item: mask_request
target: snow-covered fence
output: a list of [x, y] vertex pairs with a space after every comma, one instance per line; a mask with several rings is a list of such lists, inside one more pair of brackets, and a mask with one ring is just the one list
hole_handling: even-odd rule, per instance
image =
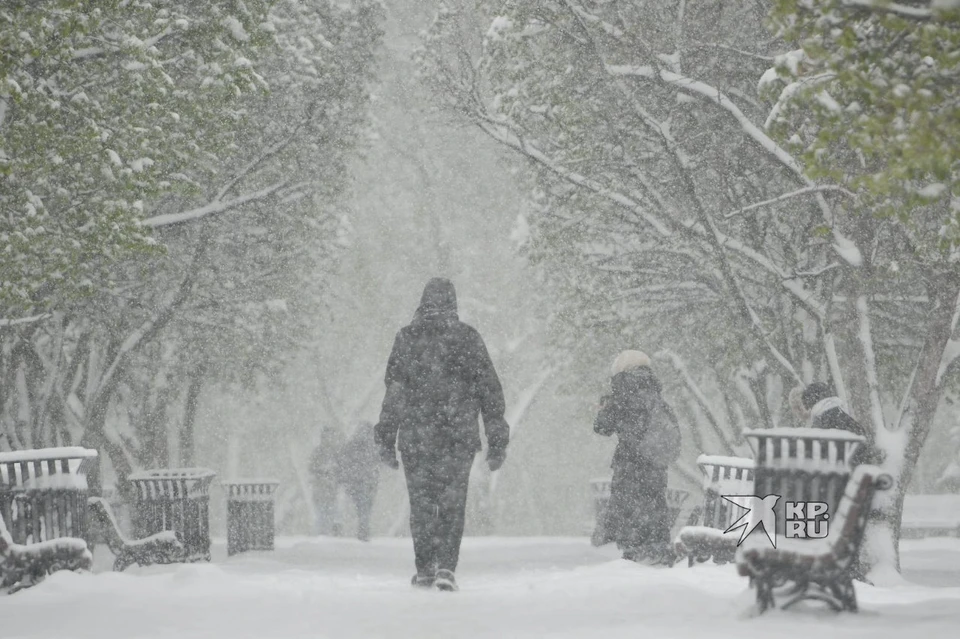
[[712, 557], [718, 563], [733, 561], [739, 531], [732, 531], [724, 536], [724, 532], [744, 514], [745, 510], [726, 500], [723, 496], [748, 495], [754, 494], [754, 459], [711, 455], [700, 455], [696, 461], [704, 476], [703, 482], [704, 500], [699, 525], [686, 526], [682, 528], [675, 543], [678, 554], [688, 557], [690, 565], [695, 561], [706, 561]]
[[276, 480], [264, 479], [262, 480], [238, 480], [222, 483], [227, 490], [227, 525], [228, 555], [253, 550], [274, 550], [275, 526], [274, 501], [276, 492], [280, 482]]
[[135, 525], [135, 537], [144, 538], [165, 531], [176, 531], [182, 536], [187, 552], [187, 561], [210, 560], [209, 493], [210, 486], [216, 475], [212, 470], [200, 468], [183, 469], [159, 469], [140, 472], [128, 476], [136, 489]]
[[0, 515], [14, 544], [27, 545], [63, 538], [87, 539], [87, 505], [88, 489], [86, 474], [97, 459], [97, 451], [78, 447], [65, 447], [0, 453]]
[[754, 453], [755, 469], [755, 496], [777, 495], [781, 497], [774, 509], [777, 515], [777, 535], [783, 535], [785, 530], [784, 510], [786, 502], [825, 502], [828, 506], [828, 513], [836, 513], [851, 472], [850, 460], [865, 440], [862, 436], [841, 430], [805, 428], [776, 428], [744, 431], [744, 435]]

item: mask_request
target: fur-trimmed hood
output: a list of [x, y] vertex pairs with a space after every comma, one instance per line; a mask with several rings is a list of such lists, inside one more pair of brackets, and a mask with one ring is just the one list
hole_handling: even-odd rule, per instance
[[651, 362], [650, 357], [644, 352], [637, 350], [625, 350], [618, 355], [611, 366], [611, 376], [616, 376], [617, 374], [641, 367], [651, 367]]

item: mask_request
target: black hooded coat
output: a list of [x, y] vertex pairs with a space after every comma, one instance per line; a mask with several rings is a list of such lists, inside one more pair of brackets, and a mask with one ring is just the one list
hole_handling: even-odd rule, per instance
[[505, 403], [501, 385], [483, 340], [475, 329], [459, 321], [454, 285], [446, 279], [433, 279], [427, 284], [413, 322], [401, 330], [396, 337], [385, 375], [386, 392], [376, 433], [377, 443], [385, 460], [398, 448], [402, 457], [410, 504], [410, 523], [418, 578], [431, 579], [439, 570], [456, 571], [464, 528], [466, 502], [471, 467], [476, 454], [482, 448], [477, 417], [482, 416], [489, 450], [488, 458], [502, 463], [509, 437], [509, 428], [504, 418]]
[[395, 339], [385, 375], [386, 393], [376, 434], [377, 442], [381, 449], [392, 449], [395, 444], [403, 457], [420, 456], [474, 456], [481, 448], [478, 418], [481, 414], [490, 451], [504, 451], [509, 441], [509, 428], [504, 419], [505, 404], [502, 387], [484, 342], [476, 330], [459, 320], [454, 286], [448, 279], [436, 278], [427, 283], [413, 322], [399, 331]]

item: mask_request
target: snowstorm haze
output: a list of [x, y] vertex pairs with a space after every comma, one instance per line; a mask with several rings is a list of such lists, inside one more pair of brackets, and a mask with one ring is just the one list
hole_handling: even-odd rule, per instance
[[[436, 15], [436, 2], [386, 2], [383, 43], [377, 50], [368, 125], [362, 132], [337, 230], [339, 249], [335, 269], [319, 271], [308, 294], [323, 297], [322, 309], [310, 322], [309, 335], [291, 365], [252, 392], [205, 392], [198, 414], [198, 458], [224, 476], [276, 476], [283, 481], [279, 512], [280, 532], [309, 533], [313, 525], [308, 456], [320, 440], [319, 428], [330, 424], [349, 434], [360, 420], [376, 423], [382, 401], [384, 368], [396, 330], [410, 321], [425, 282], [433, 276], [450, 277], [457, 287], [462, 319], [482, 331], [502, 379], [514, 433], [509, 460], [490, 492], [490, 474], [479, 457], [473, 471], [466, 534], [581, 535], [589, 531], [594, 511], [589, 480], [608, 476], [614, 442], [592, 434], [597, 399], [607, 390], [609, 365], [616, 353], [628, 347], [666, 354], [657, 363], [689, 436], [685, 438], [685, 460], [671, 474], [671, 486], [697, 491], [700, 477], [691, 462], [702, 450], [722, 450], [714, 430], [734, 431], [751, 426], [795, 425], [786, 401], [789, 383], [763, 369], [758, 379], [746, 368], [723, 382], [699, 369], [704, 363], [724, 369], [725, 324], [743, 321], [726, 313], [693, 315], [675, 322], [648, 312], [652, 305], [673, 303], [671, 296], [652, 294], [630, 322], [630, 302], [589, 290], [598, 281], [569, 274], [570, 263], [555, 265], [529, 251], [530, 215], [544, 214], [540, 202], [532, 206], [530, 194], [543, 188], [510, 151], [444, 105], [425, 83], [416, 59]], [[936, 416], [911, 484], [917, 492], [934, 491], [957, 464], [958, 414], [949, 394]], [[401, 474], [383, 470], [373, 518], [375, 535], [408, 534], [405, 485]], [[474, 51], [487, 27], [478, 13], [464, 40]], [[748, 20], [742, 27], [724, 26], [748, 39], [763, 34], [759, 20]], [[734, 85], [749, 88], [756, 73], [726, 69]], [[704, 28], [710, 19], [691, 10], [686, 15], [693, 28]], [[705, 203], [727, 210], [732, 204], [710, 195]], [[742, 440], [723, 452], [751, 454]], [[658, 44], [667, 48], [673, 32], [658, 31]], [[709, 334], [714, 343], [704, 350], [694, 335]], [[707, 161], [731, 161], [721, 147]], [[673, 264], [673, 276], [687, 267], [682, 261]], [[853, 397], [865, 411], [866, 399]]]
[[[509, 415], [519, 415], [508, 461], [497, 482], [493, 511], [483, 502], [490, 473], [481, 462], [475, 465], [467, 522], [467, 534], [582, 535], [590, 530], [594, 512], [589, 480], [608, 476], [613, 443], [592, 433], [592, 412], [606, 382], [606, 361], [596, 372], [597, 378], [571, 392], [562, 392], [559, 374], [548, 374], [557, 358], [551, 354], [546, 318], [556, 307], [520, 253], [528, 210], [515, 165], [482, 134], [438, 109], [418, 77], [412, 56], [435, 11], [430, 2], [388, 2], [384, 42], [378, 57], [378, 78], [371, 101], [371, 125], [361, 144], [362, 158], [352, 163], [351, 198], [344, 208], [343, 249], [335, 272], [317, 277], [328, 288], [326, 307], [314, 323], [308, 344], [281, 376], [279, 388], [240, 394], [216, 394], [204, 399], [199, 412], [199, 458], [226, 475], [277, 476], [290, 500], [281, 511], [281, 532], [311, 532], [310, 506], [302, 495], [304, 481], [309, 486], [308, 455], [320, 441], [319, 427], [332, 423], [349, 435], [359, 419], [376, 423], [383, 398], [383, 370], [396, 332], [411, 320], [425, 282], [432, 276], [450, 277], [457, 287], [461, 318], [482, 332], [504, 385]], [[403, 519], [406, 497], [402, 475], [381, 471], [381, 486], [375, 506], [374, 535], [409, 531]], [[230, 437], [238, 437], [234, 462], [229, 461]]]
[[[142, 628], [181, 638], [211, 627], [224, 636], [458, 636], [753, 637], [784, 636], [906, 637], [921, 619], [954, 634], [960, 619], [960, 134], [960, 0], [231, 0], [110, 2], [1, 0], [0, 13], [0, 595], [0, 634], [64, 637], [63, 619], [112, 639]], [[792, 492], [800, 505], [829, 505], [831, 537], [806, 545], [745, 545], [733, 540], [732, 495], [750, 511]], [[870, 612], [854, 620], [780, 615], [765, 625], [733, 616], [742, 596], [759, 609], [786, 595]], [[255, 529], [265, 546], [234, 552], [239, 532]], [[418, 589], [457, 591], [460, 599], [419, 599]], [[751, 523], [785, 522], [765, 505]], [[142, 479], [172, 469], [202, 476]]]

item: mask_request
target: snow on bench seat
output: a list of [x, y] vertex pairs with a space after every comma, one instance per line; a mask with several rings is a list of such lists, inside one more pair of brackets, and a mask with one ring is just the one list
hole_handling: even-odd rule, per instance
[[92, 565], [92, 558], [85, 539], [64, 537], [42, 541], [30, 544], [20, 544], [15, 542], [0, 518], [0, 591], [9, 594], [36, 584], [43, 580], [45, 576], [59, 570], [89, 570]]

